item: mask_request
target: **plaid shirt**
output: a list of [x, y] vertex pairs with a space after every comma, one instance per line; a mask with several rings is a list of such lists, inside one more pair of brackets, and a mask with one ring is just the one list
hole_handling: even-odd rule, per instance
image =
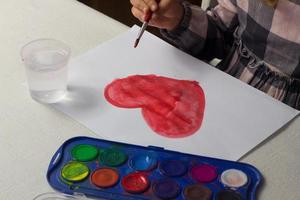
[[184, 17], [176, 29], [172, 31], [161, 30], [161, 33], [173, 44], [192, 55], [201, 59], [209, 60], [213, 58], [219, 58], [223, 60], [218, 67], [226, 72], [280, 100], [295, 108], [300, 109], [300, 0], [279, 0], [275, 8], [269, 6], [262, 0], [219, 0], [217, 6], [204, 12], [200, 7], [198, 7], [183, 1], [184, 11]]

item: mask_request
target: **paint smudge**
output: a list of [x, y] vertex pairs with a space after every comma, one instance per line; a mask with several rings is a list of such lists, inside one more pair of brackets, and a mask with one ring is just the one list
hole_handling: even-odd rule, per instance
[[104, 95], [108, 102], [118, 107], [127, 108], [141, 108], [143, 116], [150, 128], [160, 135], [172, 138], [177, 138], [189, 136], [195, 133], [200, 127], [203, 119], [205, 104], [205, 96], [203, 90], [196, 81], [180, 80], [154, 75], [134, 75], [126, 78], [118, 79], [106, 86]]

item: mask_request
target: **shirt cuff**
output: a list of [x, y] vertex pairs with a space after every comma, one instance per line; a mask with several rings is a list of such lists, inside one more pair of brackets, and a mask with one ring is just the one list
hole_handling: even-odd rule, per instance
[[181, 20], [175, 29], [169, 31], [165, 29], [160, 29], [160, 34], [161, 32], [162, 36], [168, 38], [173, 39], [179, 36], [188, 29], [191, 19], [192, 15], [192, 11], [190, 7], [190, 3], [186, 2], [188, 1], [184, 1], [180, 3], [182, 4], [184, 10], [183, 11], [183, 16]]

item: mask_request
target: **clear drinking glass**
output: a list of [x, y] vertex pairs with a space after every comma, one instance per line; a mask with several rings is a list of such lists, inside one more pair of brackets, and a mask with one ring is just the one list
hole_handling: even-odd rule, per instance
[[27, 80], [30, 93], [31, 97], [36, 100], [43, 103], [53, 103], [57, 102], [62, 99], [65, 95], [67, 91], [67, 76], [68, 72], [67, 67], [71, 52], [70, 48], [64, 43], [54, 39], [39, 39], [30, 42], [23, 47], [21, 51], [21, 56], [25, 66], [27, 76]]

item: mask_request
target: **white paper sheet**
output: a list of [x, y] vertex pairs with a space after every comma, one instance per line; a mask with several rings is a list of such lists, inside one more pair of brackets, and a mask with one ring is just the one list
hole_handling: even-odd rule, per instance
[[[236, 79], [188, 55], [166, 43], [150, 33], [146, 32], [140, 42], [138, 48], [134, 49], [133, 44], [139, 28], [135, 25], [132, 29], [116, 38], [103, 44], [72, 60], [70, 64], [69, 87], [69, 93], [66, 100], [52, 106], [70, 116], [96, 133], [102, 138], [117, 141], [146, 146], [151, 145], [162, 147], [171, 150], [231, 160], [237, 160], [296, 116], [298, 111], [280, 102]], [[158, 135], [150, 129], [142, 117], [140, 109], [128, 109], [115, 107], [105, 100], [103, 94], [105, 86], [117, 78], [122, 78], [136, 74], [154, 74], [173, 78], [198, 81], [205, 93], [206, 99], [206, 105], [204, 117], [201, 128], [193, 135], [185, 138], [177, 139], [168, 138]]]

